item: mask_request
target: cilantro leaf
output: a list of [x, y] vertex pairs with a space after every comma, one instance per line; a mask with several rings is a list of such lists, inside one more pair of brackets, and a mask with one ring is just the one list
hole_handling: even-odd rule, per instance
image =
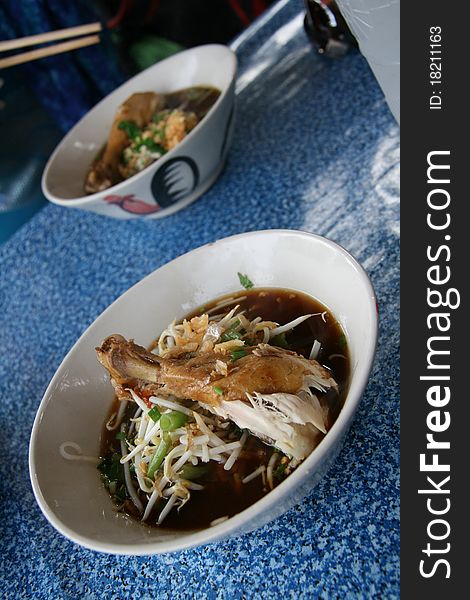
[[161, 154], [161, 155], [165, 154], [166, 150], [161, 145], [156, 143], [150, 138], [145, 138], [147, 139], [142, 139], [140, 143], [140, 146], [145, 146], [152, 152], [157, 152]]
[[279, 481], [282, 481], [286, 476], [285, 472], [287, 465], [283, 463], [281, 463], [274, 472], [273, 474], [275, 478]]
[[269, 343], [271, 345], [287, 349], [289, 349], [289, 344], [286, 339], [286, 332], [279, 334], [271, 339]]
[[125, 120], [118, 123], [118, 128], [126, 133], [129, 139], [133, 140], [139, 136], [141, 131], [137, 124], [132, 121]]

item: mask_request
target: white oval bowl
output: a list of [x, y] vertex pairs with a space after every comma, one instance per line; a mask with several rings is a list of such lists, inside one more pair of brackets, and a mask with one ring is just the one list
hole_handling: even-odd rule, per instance
[[[233, 129], [234, 87], [237, 63], [236, 56], [227, 46], [210, 44], [180, 52], [152, 66], [126, 82], [102, 100], [81, 119], [61, 141], [51, 156], [45, 168], [42, 179], [43, 194], [53, 203], [70, 208], [78, 208], [121, 219], [140, 218], [160, 218], [181, 209], [196, 199], [212, 185], [222, 170], [230, 143]], [[202, 121], [173, 149], [139, 173], [101, 192], [86, 196], [83, 187], [87, 172], [96, 155], [106, 141], [118, 107], [133, 93], [150, 91], [166, 93], [197, 85], [214, 86], [222, 93]]]
[[[368, 276], [354, 258], [341, 247], [325, 238], [302, 232], [286, 230], [268, 230], [237, 235], [198, 248], [161, 267], [132, 287], [104, 311], [79, 339], [62, 362], [46, 391], [37, 413], [31, 435], [29, 460], [31, 481], [35, 496], [44, 515], [57, 530], [71, 540], [89, 549], [116, 554], [145, 555], [174, 551], [250, 531], [277, 517], [302, 499], [322, 477], [340, 449], [368, 379], [375, 352], [377, 332], [377, 316], [375, 295]], [[66, 460], [59, 455], [59, 447], [65, 440], [80, 444], [85, 455], [99, 456], [101, 430], [113, 400], [113, 391], [107, 374], [97, 361], [94, 348], [109, 334], [120, 333], [146, 346], [175, 318], [180, 318], [201, 305], [223, 294], [240, 290], [237, 272], [247, 273], [257, 287], [282, 287], [302, 291], [320, 300], [340, 322], [346, 334], [351, 358], [351, 382], [344, 406], [333, 426], [320, 444], [287, 479], [253, 505], [219, 525], [194, 532], [161, 530], [144, 526], [117, 513], [94, 465]]]

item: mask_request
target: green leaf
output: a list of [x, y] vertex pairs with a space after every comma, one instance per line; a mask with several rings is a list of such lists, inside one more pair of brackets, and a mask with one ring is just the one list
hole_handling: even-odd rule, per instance
[[213, 388], [216, 394], [217, 393], [219, 395], [223, 395], [223, 389], [217, 386], [214, 386]]
[[114, 481], [121, 482], [125, 482], [124, 475], [124, 470], [123, 466], [120, 462], [120, 455], [116, 453], [111, 456], [107, 456], [99, 463], [98, 468], [102, 475], [106, 484], [109, 485], [109, 483]]
[[247, 275], [237, 272], [240, 282], [240, 283], [245, 289], [249, 289], [253, 287], [254, 285]]
[[164, 110], [162, 111], [157, 113], [153, 115], [152, 120], [154, 123], [158, 123], [168, 116], [169, 112], [168, 110]]
[[233, 429], [232, 430], [239, 439], [241, 438], [244, 432], [244, 430], [240, 428], [236, 425], [233, 425]]
[[280, 481], [286, 477], [285, 471], [287, 466], [287, 464], [283, 463], [281, 463], [276, 469], [273, 474], [276, 479]]
[[151, 152], [157, 152], [161, 154], [162, 155], [166, 153], [166, 151], [164, 147], [159, 144], [155, 143], [152, 138], [145, 138], [147, 139], [142, 139], [139, 145], [139, 147], [144, 146], [148, 148]]
[[133, 140], [139, 136], [141, 130], [140, 129], [137, 125], [137, 124], [132, 121], [130, 121], [124, 120], [126, 121], [122, 121], [118, 124], [118, 128], [126, 133], [129, 138], [129, 139]]
[[114, 497], [115, 501], [119, 504], [121, 504], [128, 498], [128, 494], [127, 489], [125, 485], [121, 485], [116, 491], [114, 495]]
[[273, 337], [270, 341], [270, 345], [271, 345], [287, 349], [289, 348], [289, 345], [286, 339], [286, 333], [282, 333], [278, 335]]

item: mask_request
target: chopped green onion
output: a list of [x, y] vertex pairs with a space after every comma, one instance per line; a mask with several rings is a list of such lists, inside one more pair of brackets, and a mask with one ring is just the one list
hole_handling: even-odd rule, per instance
[[285, 332], [280, 334], [273, 337], [270, 341], [270, 345], [271, 345], [287, 349], [289, 348], [289, 345], [286, 339], [286, 334]]
[[236, 330], [241, 324], [239, 319], [236, 319], [232, 325], [220, 336], [220, 340], [223, 342], [229, 341], [237, 339], [242, 339], [246, 332], [245, 328], [238, 331]]
[[247, 352], [243, 349], [239, 349], [241, 350], [232, 350], [231, 353], [231, 358], [232, 362], [234, 362], [247, 355]]
[[125, 121], [121, 121], [118, 125], [118, 128], [126, 133], [128, 137], [132, 140], [138, 137], [140, 133], [140, 128], [133, 121], [123, 120]]
[[162, 430], [168, 432], [173, 431], [186, 424], [188, 417], [184, 414], [178, 411], [173, 411], [163, 414], [160, 418], [160, 425]]
[[115, 436], [117, 440], [125, 440], [126, 438], [125, 433], [123, 431], [119, 431]]
[[204, 476], [208, 471], [208, 466], [197, 466], [186, 464], [183, 468], [181, 473], [183, 478], [190, 480], [198, 479]]
[[171, 438], [166, 432], [161, 439], [159, 444], [155, 452], [152, 457], [147, 471], [147, 475], [150, 479], [154, 479], [155, 473], [157, 472], [164, 460], [166, 455], [167, 455], [171, 446]]
[[237, 272], [240, 282], [240, 283], [245, 289], [249, 289], [253, 287], [254, 285], [247, 275], [241, 274], [243, 273]]
[[161, 418], [161, 414], [157, 407], [153, 407], [153, 408], [149, 410], [148, 415], [154, 422], [156, 422]]
[[227, 330], [220, 336], [220, 341], [225, 342], [233, 340], [240, 339], [243, 337], [243, 333], [241, 332], [236, 331], [232, 328], [231, 328]]
[[217, 386], [214, 386], [213, 388], [216, 394], [221, 395], [223, 395], [223, 389]]

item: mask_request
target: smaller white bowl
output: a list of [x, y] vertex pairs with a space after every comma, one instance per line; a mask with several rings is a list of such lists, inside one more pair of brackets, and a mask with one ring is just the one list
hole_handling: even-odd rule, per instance
[[[183, 51], [160, 62], [135, 76], [106, 97], [84, 116], [62, 140], [50, 158], [43, 173], [42, 184], [43, 194], [53, 203], [70, 208], [78, 208], [121, 219], [140, 218], [159, 218], [178, 211], [196, 199], [212, 185], [222, 170], [230, 143], [233, 128], [234, 86], [237, 63], [235, 54], [225, 45], [210, 44]], [[84, 183], [87, 172], [96, 155], [106, 141], [118, 107], [133, 93], [150, 91], [166, 93], [197, 85], [211, 86], [220, 90], [221, 94], [202, 121], [173, 149], [139, 173], [99, 193], [85, 195]]]
[[[45, 393], [34, 422], [30, 445], [30, 475], [35, 496], [44, 515], [57, 530], [73, 541], [94, 550], [118, 554], [146, 555], [179, 550], [255, 529], [280, 515], [302, 499], [321, 478], [339, 451], [355, 412], [368, 378], [375, 352], [377, 329], [376, 297], [367, 275], [354, 258], [338, 245], [320, 236], [290, 230], [271, 230], [248, 233], [224, 239], [189, 252], [156, 270], [117, 299], [85, 332], [66, 356]], [[174, 531], [145, 526], [116, 512], [94, 464], [64, 460], [58, 448], [65, 441], [77, 442], [85, 455], [98, 457], [100, 449], [100, 434], [113, 400], [113, 392], [108, 375], [97, 361], [94, 348], [111, 333], [119, 333], [143, 345], [149, 345], [174, 318], [179, 318], [221, 295], [240, 290], [237, 272], [246, 273], [258, 287], [283, 287], [304, 292], [320, 300], [340, 322], [347, 338], [351, 361], [351, 380], [345, 403], [337, 419], [317, 448], [277, 487], [247, 509], [216, 526], [196, 531]]]

